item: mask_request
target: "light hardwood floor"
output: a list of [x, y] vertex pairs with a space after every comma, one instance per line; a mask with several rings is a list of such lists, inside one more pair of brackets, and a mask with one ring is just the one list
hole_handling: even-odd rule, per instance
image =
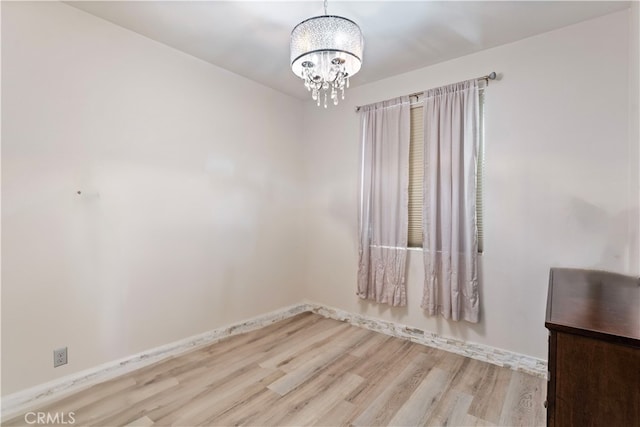
[[[265, 328], [226, 339], [219, 342], [160, 362], [97, 385], [36, 410], [52, 413], [75, 413], [75, 425], [117, 426], [204, 425], [376, 426], [381, 425], [408, 426], [428, 425], [439, 426], [540, 426], [545, 424], [545, 381], [532, 376], [359, 328], [310, 313], [304, 313]], [[27, 425], [22, 415], [2, 424], [7, 426]]]

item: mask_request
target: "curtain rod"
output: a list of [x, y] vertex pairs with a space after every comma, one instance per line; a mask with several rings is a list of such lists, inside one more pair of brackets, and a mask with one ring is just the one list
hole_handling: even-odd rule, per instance
[[[485, 80], [488, 86], [489, 80], [495, 80], [497, 77], [496, 72], [492, 72], [487, 75], [476, 78], [475, 80]], [[426, 91], [420, 91], [422, 92], [417, 92], [407, 95], [405, 95], [410, 97], [414, 96], [418, 96], [424, 93]], [[359, 111], [363, 106], [356, 106], [355, 109], [356, 112], [360, 112]], [[367, 104], [370, 105], [372, 104]]]

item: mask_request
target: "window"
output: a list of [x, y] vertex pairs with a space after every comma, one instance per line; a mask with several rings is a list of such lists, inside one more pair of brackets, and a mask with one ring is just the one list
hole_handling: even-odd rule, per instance
[[[424, 174], [423, 163], [423, 146], [424, 136], [423, 109], [422, 105], [415, 105], [411, 107], [410, 126], [409, 194], [409, 208], [408, 247], [422, 247], [423, 178]], [[479, 102], [479, 145], [478, 150], [476, 183], [477, 187], [476, 202], [476, 218], [478, 238], [478, 252], [483, 253], [483, 197], [484, 153], [484, 91], [480, 89]]]

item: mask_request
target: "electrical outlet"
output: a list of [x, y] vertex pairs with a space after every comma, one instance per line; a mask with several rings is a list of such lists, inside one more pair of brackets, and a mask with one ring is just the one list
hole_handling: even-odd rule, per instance
[[63, 365], [67, 364], [67, 347], [57, 349], [53, 351], [54, 357], [54, 368]]

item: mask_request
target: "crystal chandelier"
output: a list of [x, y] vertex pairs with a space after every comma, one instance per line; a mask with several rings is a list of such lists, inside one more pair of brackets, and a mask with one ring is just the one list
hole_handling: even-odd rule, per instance
[[349, 87], [349, 78], [357, 73], [361, 67], [364, 40], [359, 26], [351, 20], [336, 15], [327, 15], [327, 0], [324, 0], [324, 15], [310, 18], [303, 21], [296, 26], [291, 33], [290, 47], [292, 72], [304, 80], [304, 85], [311, 94], [313, 100], [320, 106], [322, 98], [326, 109], [328, 96], [337, 106], [339, 94], [344, 100], [344, 90]]

